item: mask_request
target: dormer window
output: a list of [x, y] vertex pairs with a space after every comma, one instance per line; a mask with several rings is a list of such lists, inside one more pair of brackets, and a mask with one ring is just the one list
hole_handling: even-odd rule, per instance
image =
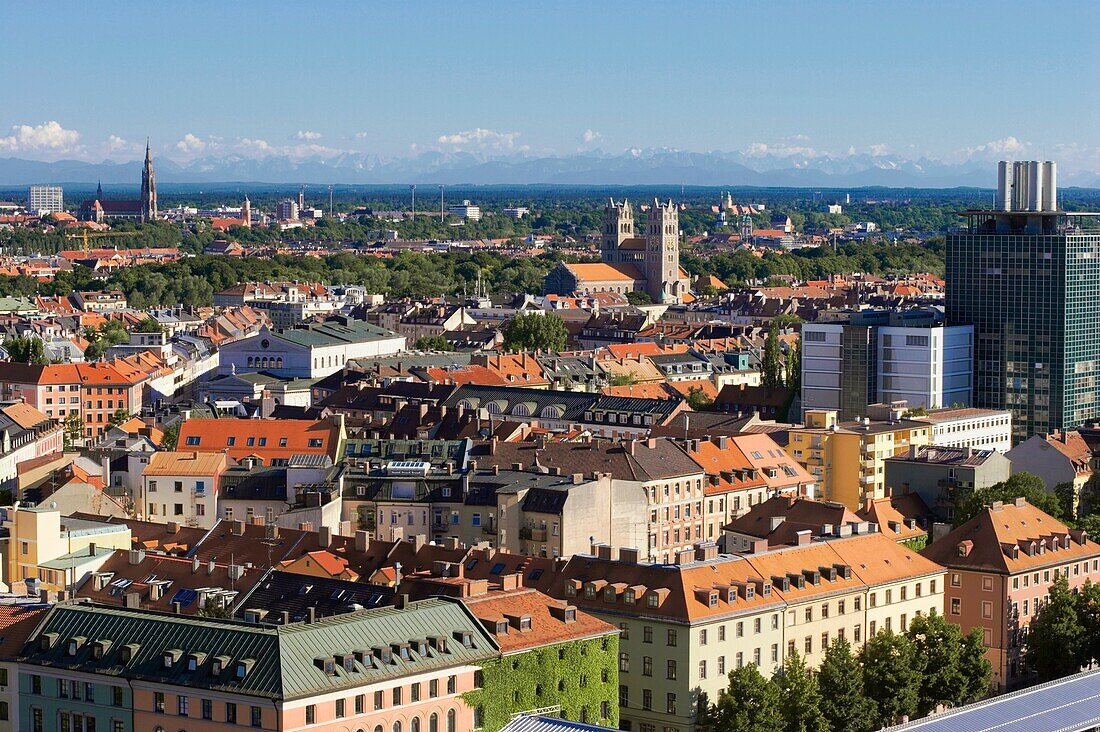
[[84, 643], [86, 638], [81, 636], [72, 638], [68, 641], [67, 655], [71, 656], [75, 656]]
[[210, 669], [211, 676], [220, 676], [229, 662], [229, 657], [225, 656], [216, 656], [213, 660]]
[[628, 589], [624, 591], [623, 596], [624, 603], [630, 605], [634, 605], [636, 601], [636, 597], [634, 589]]
[[569, 623], [575, 622], [576, 618], [576, 609], [571, 607], [565, 608], [563, 615], [564, 622]]
[[497, 635], [502, 635], [507, 634], [509, 623], [505, 620], [499, 620], [495, 622], [495, 629], [494, 633]]
[[604, 591], [604, 600], [610, 603], [614, 603], [616, 599], [616, 592], [614, 587], [608, 586]]
[[576, 587], [570, 582], [566, 584], [564, 589], [565, 591], [565, 595], [569, 597], [576, 597]]
[[352, 654], [344, 654], [341, 658], [341, 664], [346, 672], [351, 672], [355, 670], [355, 656]]
[[98, 640], [93, 643], [93, 657], [96, 659], [102, 659], [110, 647], [112, 642], [109, 640]]
[[193, 672], [197, 671], [198, 667], [204, 662], [206, 655], [205, 653], [192, 653], [187, 655], [186, 664], [187, 672]]
[[659, 605], [659, 599], [656, 593], [652, 592], [647, 595], [647, 607], [652, 608], [657, 608]]
[[178, 649], [173, 649], [168, 651], [164, 652], [162, 659], [164, 669], [170, 669], [178, 661], [182, 654], [182, 651]]
[[596, 591], [595, 585], [592, 583], [587, 583], [584, 588], [585, 599], [595, 599]]
[[123, 663], [128, 663], [133, 660], [141, 646], [135, 643], [131, 643], [122, 647], [120, 656]]
[[[315, 666], [324, 672], [328, 676], [332, 676], [336, 675], [336, 662], [334, 657], [330, 656], [326, 657], [318, 657], [314, 659]], [[238, 670], [240, 666], [238, 663]]]
[[237, 680], [243, 680], [254, 665], [255, 660], [250, 658], [248, 659], [243, 659], [236, 664], [234, 675]]

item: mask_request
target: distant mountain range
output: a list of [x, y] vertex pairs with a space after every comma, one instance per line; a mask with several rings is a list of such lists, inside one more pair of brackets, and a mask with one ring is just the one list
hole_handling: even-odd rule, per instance
[[[849, 188], [870, 186], [935, 188], [968, 187], [992, 188], [995, 183], [995, 164], [977, 159], [960, 164], [864, 154], [812, 157], [713, 152], [699, 153], [660, 149], [611, 154], [598, 151], [559, 156], [489, 155], [465, 152], [426, 152], [414, 157], [392, 158], [360, 153], [297, 160], [280, 156], [253, 158], [234, 155], [200, 158], [182, 164], [163, 157], [155, 160], [158, 182], [186, 184], [222, 183], [315, 184], [398, 184], [419, 182], [424, 184], [677, 185]], [[77, 184], [138, 184], [141, 161], [92, 163], [72, 160], [46, 162], [0, 157], [0, 185], [15, 186], [34, 183]], [[1100, 187], [1097, 173], [1060, 174], [1062, 186]]]

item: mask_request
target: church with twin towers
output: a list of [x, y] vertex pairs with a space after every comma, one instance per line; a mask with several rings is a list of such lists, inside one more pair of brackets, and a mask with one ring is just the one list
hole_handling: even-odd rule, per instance
[[601, 263], [562, 263], [549, 273], [544, 284], [544, 293], [563, 296], [584, 295], [600, 292], [628, 293], [634, 291], [645, 292], [655, 304], [676, 304], [690, 301], [689, 277], [679, 266], [679, 237], [678, 208], [672, 201], [662, 202], [656, 199], [646, 207], [644, 231], [636, 232], [634, 211], [629, 202], [610, 199], [604, 207], [600, 246]]

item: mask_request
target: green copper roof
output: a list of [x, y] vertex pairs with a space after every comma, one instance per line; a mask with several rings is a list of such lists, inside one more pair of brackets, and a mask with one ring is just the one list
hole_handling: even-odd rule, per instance
[[[485, 660], [499, 654], [497, 645], [461, 602], [441, 598], [411, 603], [402, 611], [391, 607], [360, 611], [307, 623], [272, 626], [85, 604], [57, 605], [27, 646], [21, 660], [28, 663], [260, 697], [292, 699], [386, 679]], [[389, 664], [370, 657], [372, 648], [427, 640], [432, 635], [446, 638], [446, 651], [439, 651], [428, 644], [422, 656], [413, 643], [405, 661], [394, 651]], [[345, 669], [339, 656], [365, 650], [368, 657], [351, 661], [351, 671]], [[317, 658], [335, 657], [334, 668], [327, 674]], [[98, 641], [110, 641], [109, 647], [97, 659], [95, 648]], [[74, 655], [69, 655], [71, 639], [84, 639]], [[214, 672], [214, 659], [225, 658], [220, 674]], [[170, 667], [165, 667], [165, 654], [178, 652]], [[189, 670], [188, 655], [197, 653], [195, 670]], [[468, 648], [460, 640], [463, 633], [469, 633], [473, 641]], [[123, 648], [136, 643], [128, 662]], [[242, 678], [237, 672], [242, 661], [248, 666]], [[47, 649], [43, 638], [53, 641]]]
[[306, 326], [273, 331], [274, 336], [289, 342], [310, 347], [321, 347], [347, 343], [358, 343], [398, 337], [396, 333], [373, 325], [364, 321], [349, 320], [347, 324], [330, 321]]

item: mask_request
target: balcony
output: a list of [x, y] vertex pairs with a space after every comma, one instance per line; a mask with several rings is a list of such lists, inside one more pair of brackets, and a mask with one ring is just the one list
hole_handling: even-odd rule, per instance
[[[526, 531], [522, 532], [520, 539], [525, 538], [530, 541], [537, 542], [545, 542], [547, 539], [547, 529], [543, 528], [527, 528]], [[522, 535], [526, 533], [526, 537]]]
[[490, 535], [497, 535], [497, 527], [493, 524], [485, 524], [487, 525], [482, 525], [481, 530], [483, 534]]

